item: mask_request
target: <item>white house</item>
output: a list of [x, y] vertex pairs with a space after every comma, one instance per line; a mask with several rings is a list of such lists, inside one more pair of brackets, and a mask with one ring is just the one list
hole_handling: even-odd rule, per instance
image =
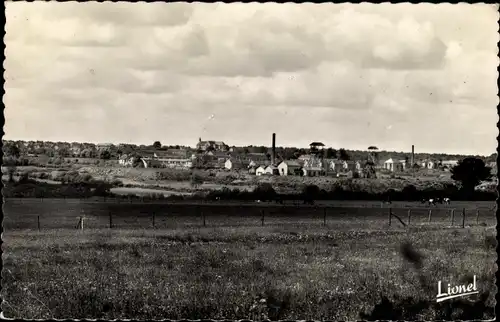
[[265, 168], [265, 172], [266, 174], [275, 175], [279, 175], [279, 172], [278, 167], [277, 167], [273, 165], [269, 165]]
[[128, 154], [124, 154], [119, 157], [119, 165], [124, 166], [132, 166], [133, 164], [133, 157], [126, 155]]
[[301, 166], [299, 162], [294, 160], [285, 160], [287, 161], [282, 161], [278, 166], [279, 174], [283, 176], [292, 175], [300, 175], [300, 170]]
[[313, 177], [314, 176], [321, 176], [323, 172], [323, 168], [321, 167], [309, 167], [305, 168], [302, 168], [303, 174], [303, 176]]
[[258, 176], [262, 175], [266, 173], [266, 171], [265, 167], [261, 166], [260, 165], [257, 169], [256, 167], [255, 174]]
[[345, 171], [360, 172], [362, 168], [361, 164], [359, 161], [355, 161], [349, 160], [348, 161], [344, 161], [343, 160], [342, 165]]
[[298, 160], [302, 165], [304, 167], [322, 167], [322, 163], [320, 157], [319, 159], [316, 155], [310, 154], [305, 154], [307, 155], [303, 155], [299, 156]]
[[391, 158], [384, 162], [384, 169], [386, 169], [390, 171], [395, 172], [404, 170], [404, 163], [399, 160], [394, 160]]
[[343, 161], [334, 159], [336, 160], [330, 160], [328, 166], [329, 166], [329, 170], [333, 171], [337, 173], [342, 172], [344, 168]]
[[458, 165], [458, 160], [445, 160], [447, 161], [442, 161], [441, 164], [442, 168], [446, 170], [449, 170]]
[[224, 167], [229, 170], [237, 170], [245, 168], [244, 167], [244, 163], [239, 160], [231, 158], [230, 158], [226, 160], [224, 164]]
[[425, 169], [434, 169], [435, 167], [435, 162], [430, 160], [425, 160], [421, 162], [421, 167]]
[[167, 159], [158, 159], [154, 161], [158, 162], [162, 167], [171, 168], [189, 168], [193, 167], [193, 160], [190, 158], [184, 159], [176, 159], [171, 158]]

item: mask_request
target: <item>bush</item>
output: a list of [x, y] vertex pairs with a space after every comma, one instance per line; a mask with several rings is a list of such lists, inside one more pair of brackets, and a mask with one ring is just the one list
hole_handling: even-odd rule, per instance
[[253, 194], [255, 198], [255, 199], [262, 200], [273, 200], [276, 198], [277, 194], [276, 192], [270, 183], [261, 183], [253, 190]]

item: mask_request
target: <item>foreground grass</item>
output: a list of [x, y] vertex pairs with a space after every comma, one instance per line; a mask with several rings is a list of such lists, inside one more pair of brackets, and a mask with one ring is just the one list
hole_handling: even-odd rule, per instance
[[[424, 301], [435, 301], [438, 280], [453, 284], [462, 283], [475, 274], [480, 295], [490, 293], [484, 303], [494, 307], [496, 260], [494, 238], [496, 231], [478, 227], [463, 229], [416, 229], [409, 231], [358, 230], [354, 231], [292, 225], [281, 227], [198, 228], [177, 230], [91, 230], [82, 232], [66, 230], [8, 232], [4, 234], [3, 309], [6, 317], [27, 318], [71, 318], [202, 319], [304, 319], [359, 320], [362, 313], [371, 313], [384, 295], [392, 301], [411, 298]], [[396, 317], [402, 319], [433, 319], [441, 317], [445, 308], [439, 306]], [[401, 255], [400, 248], [403, 241], [408, 241], [423, 257], [422, 263]], [[494, 317], [485, 313], [484, 318]], [[470, 300], [479, 298], [474, 294]]]

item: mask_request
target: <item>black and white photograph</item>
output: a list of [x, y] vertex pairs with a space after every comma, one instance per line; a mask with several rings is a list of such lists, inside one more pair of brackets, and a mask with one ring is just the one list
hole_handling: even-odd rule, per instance
[[499, 9], [498, 4], [282, 3], [95, 2], [6, 1], [5, 10], [2, 163], [2, 242], [1, 319], [152, 320], [210, 320], [415, 321], [494, 320], [496, 316], [498, 143]]

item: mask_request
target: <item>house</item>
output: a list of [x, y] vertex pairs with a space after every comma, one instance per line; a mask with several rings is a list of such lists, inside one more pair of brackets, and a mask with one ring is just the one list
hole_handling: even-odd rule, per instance
[[108, 150], [113, 147], [113, 144], [111, 143], [104, 143], [100, 144], [97, 144], [96, 146], [97, 150]]
[[404, 163], [399, 160], [394, 160], [391, 158], [384, 162], [384, 169], [394, 172], [404, 171]]
[[301, 173], [301, 166], [299, 162], [295, 160], [285, 160], [287, 161], [282, 161], [278, 166], [279, 174], [283, 176], [292, 175], [300, 175]]
[[305, 167], [322, 167], [322, 160], [315, 155], [311, 154], [307, 154], [299, 156], [298, 160], [304, 168]]
[[191, 156], [191, 153], [186, 149], [181, 148], [177, 149], [169, 149], [165, 152], [170, 156], [172, 157], [183, 158], [187, 158]]
[[441, 168], [444, 170], [449, 170], [458, 165], [458, 160], [445, 160], [440, 162]]
[[230, 149], [229, 148], [224, 142], [220, 141], [202, 141], [199, 137], [199, 141], [196, 146], [197, 149], [203, 151], [211, 150], [220, 151], [227, 151]]
[[434, 161], [429, 160], [425, 160], [421, 162], [421, 167], [425, 169], [434, 169], [436, 164], [435, 163]]
[[260, 166], [256, 168], [255, 173], [258, 176], [260, 176], [266, 173], [266, 167], [262, 166]]
[[273, 165], [269, 165], [265, 168], [265, 172], [266, 174], [275, 175], [279, 175], [279, 171], [278, 167], [277, 167]]
[[181, 158], [183, 159], [175, 158], [167, 158], [163, 159], [155, 159], [156, 163], [159, 163], [161, 167], [168, 168], [177, 168], [188, 169], [193, 167], [193, 160], [190, 158]]
[[230, 158], [225, 161], [224, 167], [229, 170], [239, 170], [245, 168], [245, 164], [242, 161], [235, 158]]
[[407, 165], [407, 161], [404, 159], [400, 160], [399, 161], [400, 165], [401, 163], [402, 169], [402, 170], [406, 170]]
[[133, 164], [134, 159], [133, 156], [130, 156], [126, 154], [124, 154], [119, 157], [119, 162], [118, 160], [119, 165], [124, 166], [132, 166]]
[[248, 169], [248, 173], [251, 174], [256, 174], [256, 169], [258, 169], [254, 166], [249, 166]]
[[303, 174], [303, 176], [313, 177], [316, 176], [321, 176], [323, 173], [324, 172], [322, 167], [309, 167], [305, 168], [302, 168]]
[[361, 172], [362, 167], [360, 162], [358, 161], [346, 160], [348, 161], [343, 161], [342, 164], [344, 171]]
[[331, 171], [338, 173], [342, 172], [344, 169], [344, 165], [343, 161], [335, 159], [333, 160], [329, 160], [328, 163], [328, 170]]

